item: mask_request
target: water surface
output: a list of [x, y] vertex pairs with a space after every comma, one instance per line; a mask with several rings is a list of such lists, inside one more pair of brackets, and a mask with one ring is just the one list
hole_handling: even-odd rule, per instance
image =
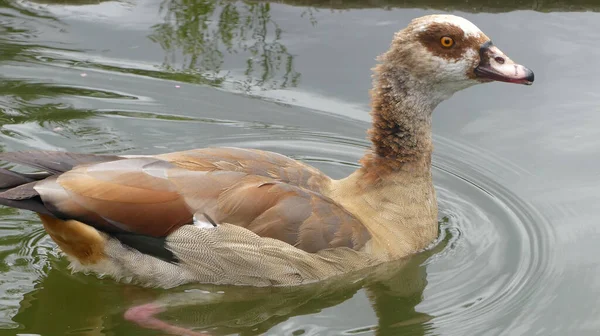
[[123, 154], [158, 153], [207, 146], [237, 146], [277, 151], [311, 164], [338, 179], [351, 173], [367, 147], [370, 71], [376, 56], [387, 49], [393, 33], [417, 16], [444, 11], [464, 16], [479, 26], [511, 58], [534, 69], [537, 81], [531, 88], [498, 83], [482, 85], [457, 94], [434, 111], [434, 178], [440, 209], [441, 236], [432, 249], [408, 260], [379, 267], [357, 277], [290, 289], [262, 289], [192, 286], [165, 291], [147, 289], [69, 272], [66, 263], [33, 214], [0, 207], [0, 335], [160, 335], [128, 323], [121, 316], [129, 306], [163, 299], [177, 306], [162, 316], [173, 323], [222, 335], [586, 335], [600, 332], [598, 297], [600, 290], [598, 180], [600, 125], [597, 86], [599, 76], [600, 6], [591, 1], [446, 1], [335, 1], [244, 2], [205, 0], [140, 1], [0, 1], [0, 150], [44, 149]]

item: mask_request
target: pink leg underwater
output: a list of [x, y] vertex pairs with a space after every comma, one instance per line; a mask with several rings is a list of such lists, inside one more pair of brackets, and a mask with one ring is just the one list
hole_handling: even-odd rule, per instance
[[172, 335], [185, 336], [211, 336], [211, 334], [206, 332], [197, 332], [181, 327], [176, 326], [163, 321], [153, 316], [164, 311], [164, 308], [154, 302], [130, 308], [125, 312], [124, 317], [127, 320], [135, 323], [144, 328], [162, 331]]

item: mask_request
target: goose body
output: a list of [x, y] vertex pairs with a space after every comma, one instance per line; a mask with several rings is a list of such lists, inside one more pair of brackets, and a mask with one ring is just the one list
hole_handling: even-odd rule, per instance
[[191, 282], [261, 286], [295, 285], [316, 281], [408, 256], [426, 248], [437, 236], [437, 205], [431, 177], [431, 118], [433, 109], [452, 94], [475, 84], [496, 80], [531, 85], [533, 72], [511, 61], [471, 22], [453, 15], [432, 15], [415, 19], [395, 36], [389, 50], [381, 56], [375, 69], [372, 108], [373, 125], [369, 133], [373, 148], [361, 159], [361, 167], [345, 179], [333, 180], [315, 168], [276, 153], [242, 148], [207, 148], [157, 155], [122, 156], [81, 154], [61, 152], [20, 152], [0, 154], [0, 160], [31, 166], [40, 172], [23, 173], [0, 169], [0, 204], [37, 212], [47, 232], [69, 259], [74, 270], [95, 273], [154, 287], [168, 288]]

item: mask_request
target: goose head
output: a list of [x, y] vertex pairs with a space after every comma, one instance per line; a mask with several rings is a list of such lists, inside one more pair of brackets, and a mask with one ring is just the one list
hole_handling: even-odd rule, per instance
[[497, 81], [529, 85], [534, 81], [534, 73], [524, 66], [515, 63], [497, 47], [491, 41], [478, 27], [464, 18], [452, 15], [429, 15], [415, 19], [404, 29], [396, 33], [389, 51], [382, 55], [380, 59], [391, 78], [397, 74], [396, 81], [401, 81], [402, 86], [411, 88], [424, 94], [436, 103], [447, 98], [456, 92], [476, 84]]

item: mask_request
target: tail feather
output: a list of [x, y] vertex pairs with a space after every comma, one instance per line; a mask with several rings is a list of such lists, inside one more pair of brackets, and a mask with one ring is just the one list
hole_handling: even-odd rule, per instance
[[46, 208], [34, 187], [36, 180], [23, 174], [0, 168], [0, 205], [33, 211], [38, 213], [51, 214], [50, 210]]
[[103, 162], [122, 159], [120, 157], [111, 155], [103, 155], [83, 154], [54, 151], [29, 151], [25, 152], [9, 152], [0, 154], [0, 161], [4, 161], [21, 164], [42, 170], [42, 172], [28, 173], [22, 173], [0, 168], [0, 205], [28, 210], [47, 215], [55, 216], [57, 215], [45, 206], [40, 196], [34, 188], [37, 181], [45, 179], [54, 175], [59, 175], [69, 170], [78, 165]]
[[52, 174], [47, 172], [37, 172], [25, 173], [19, 172], [19, 174], [25, 177], [29, 178], [33, 180], [42, 180], [50, 176], [52, 176]]
[[105, 155], [85, 154], [65, 152], [55, 151], [25, 151], [23, 152], [10, 152], [0, 154], [0, 160], [21, 164], [36, 168], [52, 174], [59, 174], [67, 171], [78, 165], [84, 164], [97, 163], [122, 159], [121, 157], [112, 155]]
[[29, 199], [15, 200], [3, 198], [0, 197], [0, 205], [3, 205], [9, 207], [27, 210], [35, 212], [41, 214], [45, 214], [56, 218], [56, 214], [52, 213], [43, 203], [40, 197], [37, 197]]
[[21, 200], [34, 198], [40, 196], [34, 187], [37, 181], [26, 183], [9, 189], [2, 192], [0, 192], [0, 198], [12, 200]]
[[0, 168], [0, 190], [12, 188], [20, 185], [34, 181], [32, 178], [25, 175], [2, 168]]

